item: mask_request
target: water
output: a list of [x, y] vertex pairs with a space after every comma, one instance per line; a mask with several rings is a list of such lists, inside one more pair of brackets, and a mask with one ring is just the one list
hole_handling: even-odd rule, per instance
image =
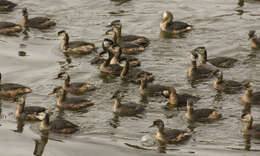
[[[159, 118], [165, 121], [166, 127], [185, 129], [190, 129], [194, 131], [191, 139], [183, 145], [171, 145], [167, 147], [166, 153], [180, 155], [254, 155], [259, 154], [259, 140], [242, 137], [243, 123], [237, 119], [241, 114], [243, 106], [240, 101], [243, 91], [235, 95], [217, 94], [212, 85], [213, 79], [191, 87], [186, 80], [186, 72], [189, 62], [189, 52], [199, 46], [206, 46], [209, 57], [218, 56], [228, 56], [240, 59], [234, 68], [224, 70], [224, 78], [241, 81], [247, 79], [254, 83], [256, 90], [260, 89], [259, 73], [260, 53], [250, 49], [247, 35], [249, 30], [254, 29], [258, 30], [260, 14], [258, 15], [260, 3], [255, 1], [246, 1], [243, 6], [240, 0], [220, 0], [216, 1], [204, 0], [197, 2], [189, 0], [167, 0], [161, 1], [151, 0], [111, 1], [107, 0], [91, 1], [84, 1], [76, 0], [72, 1], [60, 0], [53, 1], [29, 0], [20, 1], [12, 0], [20, 5], [13, 12], [0, 15], [0, 20], [21, 23], [22, 19], [21, 9], [27, 6], [30, 17], [45, 15], [54, 19], [58, 23], [55, 28], [43, 32], [36, 30], [31, 30], [27, 39], [22, 34], [18, 37], [10, 37], [0, 36], [0, 70], [3, 76], [3, 82], [15, 82], [32, 87], [33, 93], [27, 96], [26, 105], [36, 105], [43, 106], [53, 109], [52, 119], [58, 116], [71, 121], [81, 126], [80, 132], [72, 136], [50, 135], [42, 155], [84, 155], [88, 153], [99, 155], [103, 155], [108, 153], [120, 155], [130, 155], [134, 153], [141, 155], [156, 154], [157, 146], [147, 147], [142, 145], [141, 138], [146, 135], [154, 136], [157, 130], [148, 128], [152, 121]], [[97, 67], [89, 64], [94, 55], [90, 55], [82, 58], [73, 58], [71, 63], [66, 62], [66, 57], [59, 51], [60, 40], [57, 36], [57, 32], [64, 29], [69, 33], [71, 40], [83, 40], [95, 43], [100, 48], [106, 30], [105, 26], [110, 22], [119, 18], [123, 24], [123, 33], [143, 35], [151, 39], [151, 44], [144, 53], [137, 56], [142, 62], [142, 69], [152, 72], [156, 77], [155, 83], [175, 86], [178, 92], [186, 92], [196, 94], [203, 98], [196, 104], [196, 108], [217, 108], [223, 115], [223, 119], [210, 124], [201, 124], [189, 125], [183, 117], [185, 113], [184, 111], [167, 111], [162, 108], [168, 101], [163, 98], [149, 98], [148, 102], [142, 102], [136, 85], [122, 83], [119, 78], [109, 79], [101, 75]], [[15, 132], [17, 125], [14, 115], [17, 105], [2, 100], [1, 105], [1, 129], [0, 150], [5, 156], [24, 155], [33, 155], [36, 141], [41, 142], [41, 135], [38, 130], [39, 123], [26, 123], [21, 133]], [[100, 89], [85, 96], [96, 104], [85, 113], [66, 112], [59, 112], [55, 105], [56, 97], [48, 95], [55, 86], [61, 85], [62, 81], [54, 79], [60, 71], [67, 71], [71, 76], [72, 81], [87, 81], [96, 85]], [[175, 19], [185, 21], [194, 25], [194, 30], [181, 38], [165, 39], [160, 34], [159, 24], [162, 12], [166, 10], [173, 11]], [[139, 102], [146, 106], [146, 112], [139, 117], [115, 117], [112, 112], [113, 102], [110, 98], [117, 89], [127, 90], [124, 101], [130, 101]], [[260, 107], [253, 107], [251, 111], [256, 123], [260, 118]], [[18, 51], [25, 51], [27, 55], [23, 57], [18, 55]], [[250, 152], [246, 151], [249, 146]]]

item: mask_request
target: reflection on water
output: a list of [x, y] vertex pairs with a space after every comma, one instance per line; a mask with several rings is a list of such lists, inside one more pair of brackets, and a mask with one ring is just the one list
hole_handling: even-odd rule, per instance
[[116, 5], [121, 5], [127, 2], [132, 1], [130, 0], [110, 0], [117, 3]]
[[188, 32], [187, 33], [177, 34], [173, 34], [162, 31], [160, 31], [159, 38], [162, 39], [176, 39], [185, 38]]
[[36, 156], [42, 156], [43, 153], [46, 145], [48, 142], [48, 137], [49, 133], [44, 133], [46, 134], [41, 134], [40, 139], [36, 140], [35, 141], [35, 146], [33, 154]]
[[250, 151], [251, 147], [251, 136], [250, 135], [246, 135], [245, 137], [244, 135], [245, 143], [245, 148], [244, 149], [248, 151]]
[[25, 122], [23, 118], [17, 118], [17, 129], [13, 131], [20, 133], [24, 132], [23, 131], [23, 127], [24, 129]]

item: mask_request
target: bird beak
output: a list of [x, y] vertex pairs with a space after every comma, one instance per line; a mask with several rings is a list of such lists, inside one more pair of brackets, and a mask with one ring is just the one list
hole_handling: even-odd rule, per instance
[[153, 125], [152, 125], [147, 128], [151, 128], [155, 126]]

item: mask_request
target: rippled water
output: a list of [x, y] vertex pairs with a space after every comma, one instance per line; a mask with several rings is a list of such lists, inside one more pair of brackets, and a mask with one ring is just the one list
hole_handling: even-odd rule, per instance
[[[213, 80], [207, 81], [192, 87], [186, 80], [186, 72], [189, 62], [189, 52], [199, 46], [207, 46], [209, 56], [228, 56], [240, 59], [234, 68], [224, 70], [224, 78], [241, 81], [246, 79], [252, 81], [256, 87], [256, 90], [260, 90], [259, 72], [260, 56], [259, 52], [250, 50], [247, 33], [250, 29], [259, 29], [260, 9], [260, 2], [247, 0], [243, 5], [242, 0], [220, 0], [216, 1], [208, 0], [193, 1], [189, 0], [144, 0], [140, 1], [134, 0], [112, 0], [86, 1], [76, 0], [72, 1], [62, 0], [25, 0], [21, 1], [12, 0], [20, 5], [14, 11], [7, 14], [0, 14], [0, 20], [21, 23], [22, 19], [21, 9], [27, 6], [30, 16], [45, 15], [54, 19], [58, 23], [55, 28], [43, 32], [36, 30], [31, 30], [27, 39], [22, 34], [18, 37], [0, 36], [0, 70], [3, 76], [3, 82], [15, 82], [29, 86], [33, 89], [33, 93], [27, 96], [27, 105], [38, 105], [48, 107], [54, 110], [53, 118], [60, 116], [81, 126], [81, 131], [73, 136], [63, 136], [51, 135], [46, 145], [43, 155], [84, 155], [88, 153], [102, 155], [109, 153], [119, 155], [130, 155], [129, 152], [137, 153], [141, 155], [156, 154], [156, 145], [149, 147], [144, 147], [140, 142], [142, 136], [149, 134], [153, 136], [157, 130], [146, 128], [157, 118], [163, 119], [168, 127], [186, 129], [191, 128], [194, 132], [192, 137], [186, 144], [176, 146], [172, 144], [165, 153], [183, 155], [217, 155], [221, 154], [230, 155], [256, 155], [259, 151], [260, 140], [244, 138], [241, 131], [244, 124], [237, 119], [241, 114], [243, 107], [240, 98], [244, 92], [235, 95], [218, 94], [212, 87]], [[174, 85], [179, 92], [185, 92], [194, 93], [203, 98], [196, 104], [196, 108], [218, 108], [223, 115], [223, 119], [214, 123], [189, 125], [183, 117], [185, 111], [167, 111], [162, 108], [168, 101], [163, 98], [149, 98], [148, 102], [142, 102], [136, 85], [122, 83], [120, 78], [108, 78], [101, 74], [96, 66], [90, 65], [90, 61], [95, 55], [91, 55], [81, 58], [73, 58], [71, 63], [66, 62], [66, 58], [59, 50], [60, 41], [57, 37], [57, 32], [64, 29], [69, 33], [71, 40], [83, 40], [95, 43], [101, 51], [101, 42], [104, 38], [105, 26], [114, 19], [120, 19], [123, 24], [122, 33], [143, 35], [151, 39], [151, 45], [141, 54], [137, 56], [142, 62], [142, 68], [153, 73], [157, 77], [155, 82], [167, 85]], [[38, 129], [39, 123], [26, 123], [22, 133], [15, 132], [17, 124], [14, 115], [17, 105], [2, 100], [1, 105], [0, 135], [0, 151], [7, 155], [32, 155], [36, 141], [41, 139]], [[59, 112], [55, 105], [56, 97], [47, 96], [55, 86], [61, 85], [62, 81], [54, 79], [60, 71], [68, 71], [71, 76], [72, 81], [87, 81], [97, 85], [99, 89], [85, 96], [93, 101], [95, 105], [89, 108], [87, 113]], [[132, 117], [116, 118], [112, 112], [113, 102], [110, 98], [113, 92], [119, 88], [128, 92], [123, 101], [131, 101], [140, 102], [146, 106], [146, 112], [139, 117]], [[180, 38], [164, 38], [160, 33], [159, 24], [161, 15], [164, 10], [172, 11], [176, 19], [186, 21], [194, 25], [194, 30]], [[252, 107], [252, 113], [256, 122], [260, 119], [260, 107]], [[28, 56], [20, 57], [17, 51], [25, 51]], [[250, 146], [251, 152], [243, 150]], [[139, 150], [132, 147], [139, 147]], [[132, 145], [128, 146], [124, 143]]]

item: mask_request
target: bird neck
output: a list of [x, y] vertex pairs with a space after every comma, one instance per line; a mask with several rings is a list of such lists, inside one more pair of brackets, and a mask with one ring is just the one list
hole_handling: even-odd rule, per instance
[[121, 103], [120, 104], [120, 99], [116, 98], [114, 104], [114, 110], [115, 112], [117, 108], [120, 107]]
[[64, 34], [63, 43], [61, 45], [61, 49], [66, 50], [68, 49], [69, 41], [69, 37], [67, 33]]
[[110, 64], [117, 64], [119, 59], [119, 55], [117, 54], [113, 56], [110, 62]]
[[105, 59], [104, 65], [105, 67], [110, 65], [111, 60], [113, 56], [112, 55], [110, 51], [107, 51], [109, 56], [108, 55], [108, 59], [106, 61]]
[[193, 69], [197, 69], [197, 61], [193, 60], [191, 62], [191, 66]]
[[63, 85], [62, 86], [63, 89], [65, 89], [69, 86], [70, 82], [70, 77], [68, 76], [64, 81]]
[[164, 126], [159, 126], [158, 128], [158, 132], [162, 134], [164, 133]]
[[122, 78], [126, 76], [129, 70], [129, 62], [127, 61], [120, 74], [121, 79]]
[[115, 32], [116, 38], [118, 40], [120, 40], [121, 36], [121, 27], [117, 28]]
[[59, 96], [57, 100], [57, 104], [58, 106], [62, 106], [62, 102], [63, 102], [66, 96], [66, 94], [64, 90], [63, 90], [61, 94]]
[[24, 15], [23, 18], [23, 25], [26, 30], [28, 30], [29, 25], [28, 22], [28, 15]]
[[246, 124], [244, 130], [246, 132], [251, 129], [252, 129], [253, 122], [253, 118], [251, 118]]
[[25, 104], [23, 103], [21, 104], [19, 104], [17, 109], [16, 112], [16, 116], [17, 118], [21, 117], [21, 116], [24, 111]]
[[118, 39], [119, 39], [117, 36], [117, 32], [115, 32], [112, 37], [112, 40], [114, 44], [117, 44], [118, 43]]
[[248, 90], [248, 88], [245, 92], [246, 97], [252, 97], [252, 90]]
[[178, 103], [178, 97], [176, 93], [171, 92], [169, 96], [169, 103], [175, 105], [179, 104]]
[[48, 130], [49, 124], [49, 115], [46, 114], [45, 118], [43, 119], [40, 126], [40, 130]]
[[207, 60], [207, 54], [205, 53], [201, 55], [202, 59], [202, 64], [206, 64]]
[[187, 106], [187, 113], [188, 115], [189, 113], [190, 117], [193, 112], [194, 111], [193, 107], [189, 106]]
[[216, 80], [216, 83], [219, 84], [223, 82], [223, 78], [222, 77], [218, 77]]
[[141, 90], [146, 89], [147, 85], [147, 84], [146, 80], [141, 80], [140, 88]]

